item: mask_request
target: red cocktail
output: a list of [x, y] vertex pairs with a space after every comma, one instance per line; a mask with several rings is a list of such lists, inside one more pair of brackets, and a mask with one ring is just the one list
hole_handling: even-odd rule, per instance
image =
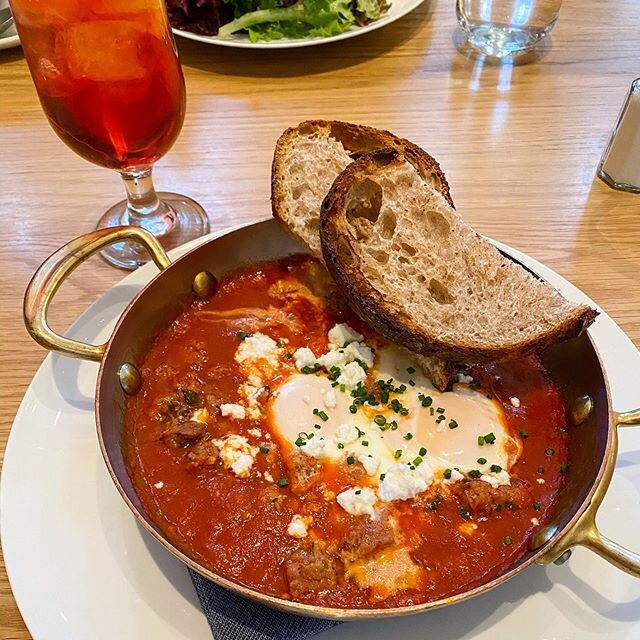
[[[164, 0], [11, 0], [11, 5], [25, 54], [42, 106], [53, 128], [62, 140], [77, 153], [91, 162], [121, 172], [128, 190], [128, 200], [113, 207], [98, 225], [138, 224], [161, 236], [166, 245], [173, 246], [208, 231], [208, 220], [198, 204], [182, 196], [168, 195], [159, 200], [150, 181], [151, 165], [166, 153], [175, 141], [183, 123], [185, 108], [184, 80], [167, 19]], [[113, 257], [124, 248], [118, 246], [107, 250], [106, 258], [120, 266], [136, 266], [147, 258], [135, 255]]]

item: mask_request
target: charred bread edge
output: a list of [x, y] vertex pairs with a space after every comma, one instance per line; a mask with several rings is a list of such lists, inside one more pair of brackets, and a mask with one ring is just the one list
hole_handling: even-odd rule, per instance
[[325, 262], [334, 280], [345, 292], [350, 304], [359, 315], [375, 329], [390, 340], [403, 345], [413, 351], [427, 356], [436, 355], [449, 360], [475, 362], [515, 358], [544, 349], [552, 344], [577, 336], [594, 321], [599, 312], [583, 304], [578, 305], [572, 314], [556, 328], [541, 335], [513, 343], [507, 347], [489, 343], [483, 347], [466, 344], [456, 339], [442, 340], [418, 326], [409, 326], [402, 320], [402, 313], [369, 283], [365, 275], [355, 266], [348, 265], [340, 256], [340, 240], [349, 244], [348, 236], [341, 227], [347, 196], [354, 186], [368, 177], [373, 177], [390, 165], [399, 165], [407, 160], [421, 173], [412, 153], [404, 154], [393, 148], [379, 150], [363, 155], [352, 163], [337, 177], [323, 202], [320, 223], [321, 243]]

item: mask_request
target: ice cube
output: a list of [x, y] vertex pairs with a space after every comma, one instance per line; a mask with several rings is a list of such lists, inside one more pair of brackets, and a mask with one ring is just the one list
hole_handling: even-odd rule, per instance
[[74, 22], [80, 20], [86, 12], [85, 2], [82, 0], [42, 0], [26, 0], [28, 1], [19, 2], [12, 8], [17, 21], [28, 26], [38, 26], [43, 27], [52, 26], [56, 26], [62, 23]]
[[65, 60], [70, 75], [76, 78], [86, 78], [97, 81], [110, 82], [143, 78], [147, 72], [140, 54], [142, 49], [138, 46], [141, 37], [145, 36], [145, 32], [138, 24], [123, 20], [99, 20], [91, 22], [82, 22], [69, 25], [58, 34], [56, 45], [56, 55]]
[[117, 14], [126, 14], [162, 10], [162, 4], [163, 0], [94, 0], [91, 4], [91, 12], [97, 15], [104, 16], [114, 16]]

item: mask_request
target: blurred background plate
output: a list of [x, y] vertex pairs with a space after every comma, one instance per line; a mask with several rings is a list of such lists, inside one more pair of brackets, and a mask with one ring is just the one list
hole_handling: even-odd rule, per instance
[[[20, 45], [20, 43], [14, 23], [10, 28], [0, 33], [0, 50], [12, 48]], [[0, 0], [0, 10], [8, 7], [8, 0]]]
[[251, 42], [246, 34], [238, 34], [226, 39], [221, 39], [216, 36], [206, 36], [175, 28], [173, 30], [174, 35], [201, 42], [228, 47], [255, 49], [281, 49], [305, 47], [348, 39], [378, 29], [395, 21], [409, 13], [421, 4], [425, 0], [391, 0], [391, 6], [388, 13], [381, 18], [363, 27], [354, 26], [343, 33], [334, 36], [324, 37], [314, 37], [294, 39], [283, 39], [265, 42]]

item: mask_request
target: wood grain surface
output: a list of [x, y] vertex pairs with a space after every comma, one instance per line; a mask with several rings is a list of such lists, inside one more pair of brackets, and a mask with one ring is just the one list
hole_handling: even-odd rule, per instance
[[[156, 168], [156, 188], [179, 191], [194, 197], [208, 210], [213, 230], [269, 215], [269, 174], [273, 143], [284, 128], [306, 118], [337, 118], [387, 128], [420, 144], [437, 158], [446, 173], [458, 211], [479, 231], [519, 249], [548, 264], [599, 303], [640, 346], [640, 196], [614, 191], [595, 178], [596, 167], [632, 79], [640, 74], [640, 6], [636, 0], [603, 3], [595, 0], [565, 0], [556, 28], [537, 54], [523, 61], [494, 63], [471, 54], [456, 28], [454, 0], [427, 1], [410, 15], [384, 29], [341, 43], [290, 51], [250, 51], [226, 49], [180, 40], [178, 44], [187, 82], [189, 112], [180, 139]], [[80, 160], [57, 139], [42, 114], [20, 49], [0, 52], [0, 328], [0, 455], [4, 450], [15, 413], [31, 379], [46, 353], [26, 335], [21, 318], [22, 296], [31, 274], [52, 251], [76, 235], [92, 230], [100, 214], [123, 194], [118, 175]], [[80, 268], [59, 293], [52, 312], [55, 327], [62, 331], [95, 299], [125, 275], [94, 258]], [[30, 637], [13, 600], [4, 570], [0, 569], [0, 638], [18, 640]]]

